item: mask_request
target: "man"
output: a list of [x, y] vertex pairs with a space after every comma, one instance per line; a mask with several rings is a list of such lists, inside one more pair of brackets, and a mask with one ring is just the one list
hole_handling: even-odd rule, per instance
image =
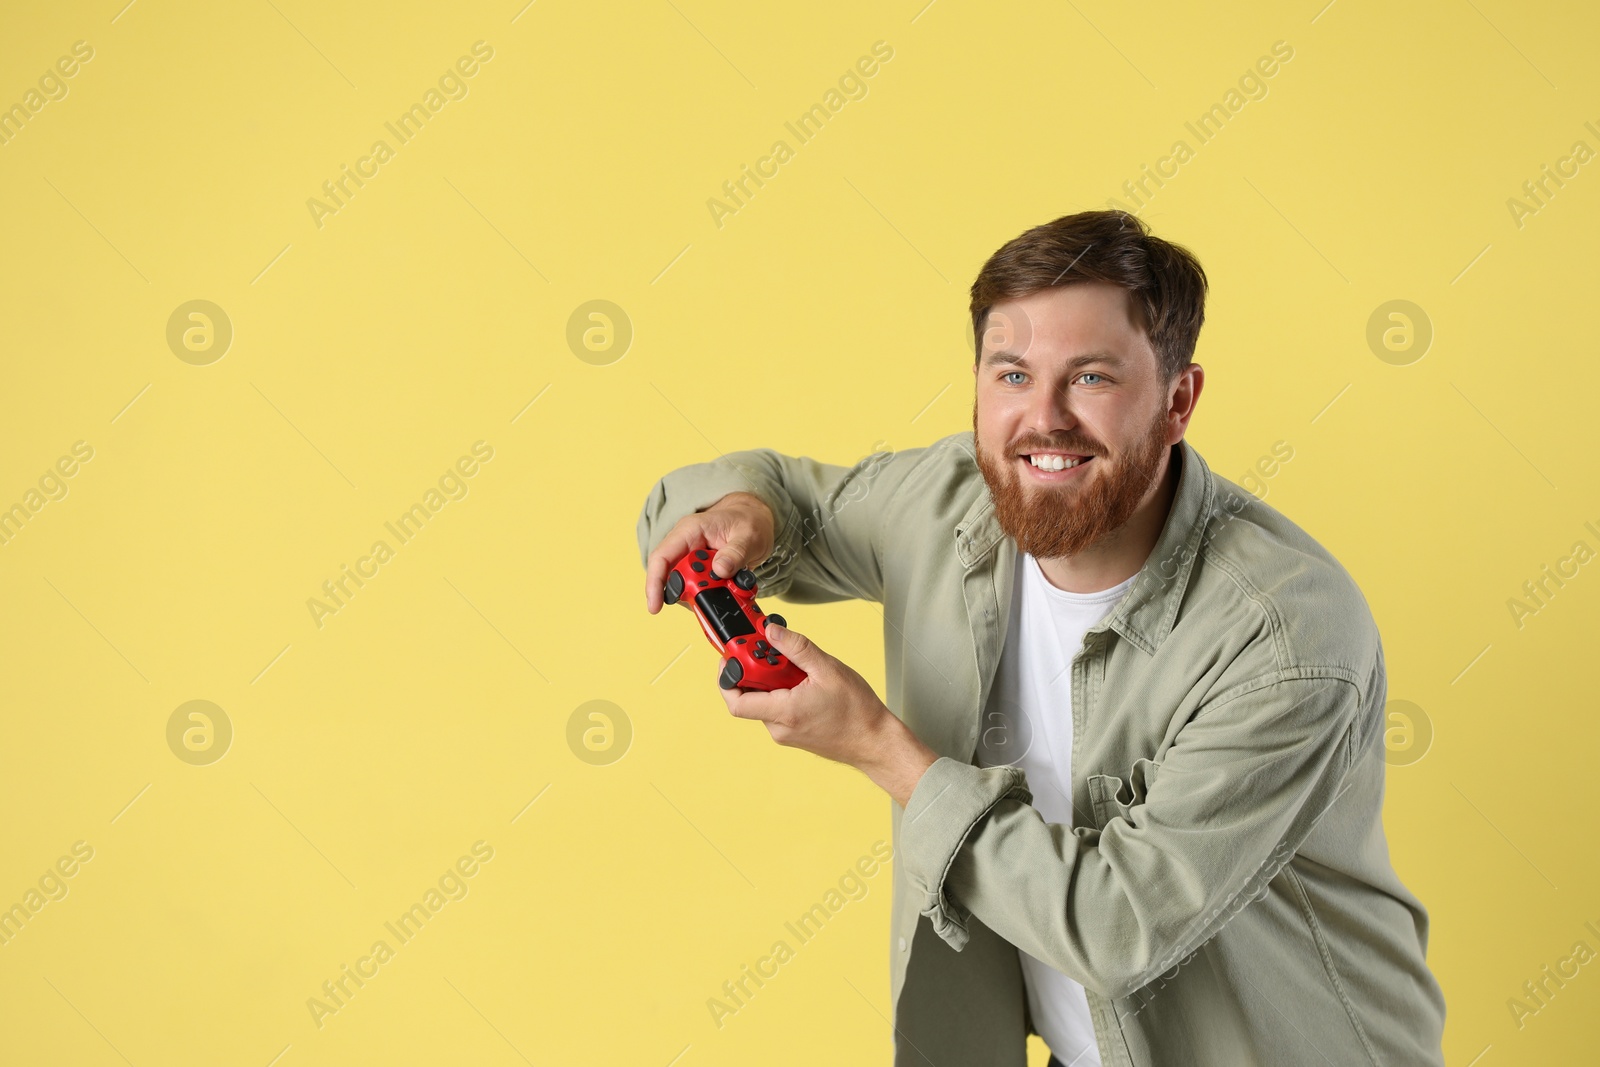
[[768, 693], [723, 691], [733, 715], [761, 720], [776, 741], [858, 767], [891, 795], [895, 856], [891, 944], [896, 1064], [1024, 1066], [1027, 1034], [1040, 1033], [1058, 1065], [1442, 1064], [1443, 995], [1425, 963], [1427, 912], [1391, 869], [1381, 821], [1386, 678], [1380, 637], [1361, 592], [1332, 555], [1280, 513], [1211, 471], [1184, 436], [1205, 379], [1193, 356], [1208, 286], [1199, 262], [1125, 212], [1093, 210], [1027, 230], [988, 259], [970, 291], [976, 347], [974, 431], [843, 467], [757, 448], [671, 472], [653, 487], [637, 526], [650, 612], [660, 611], [665, 570], [690, 547], [715, 547], [718, 576], [752, 564], [763, 596], [804, 604], [859, 597], [883, 605], [888, 694], [884, 703], [856, 672], [791, 629], [771, 627], [768, 640], [809, 674], [799, 687]]

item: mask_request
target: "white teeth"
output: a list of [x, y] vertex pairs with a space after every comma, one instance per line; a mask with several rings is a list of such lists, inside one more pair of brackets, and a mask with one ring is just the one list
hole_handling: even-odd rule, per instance
[[1079, 465], [1088, 457], [1080, 457], [1069, 460], [1065, 457], [1060, 455], [1043, 455], [1035, 454], [1028, 457], [1034, 467], [1049, 471], [1058, 471]]

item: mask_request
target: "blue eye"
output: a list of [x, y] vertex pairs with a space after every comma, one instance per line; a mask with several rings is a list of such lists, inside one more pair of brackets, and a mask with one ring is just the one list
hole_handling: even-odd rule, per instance
[[[1024, 372], [1012, 371], [1013, 372], [1008, 372], [1002, 375], [1002, 379], [1010, 378], [1012, 375], [1025, 376]], [[1019, 382], [1009, 384], [1022, 384]]]
[[1084, 378], [1101, 378], [1102, 376], [1094, 372], [1088, 372], [1084, 375], [1080, 377]]

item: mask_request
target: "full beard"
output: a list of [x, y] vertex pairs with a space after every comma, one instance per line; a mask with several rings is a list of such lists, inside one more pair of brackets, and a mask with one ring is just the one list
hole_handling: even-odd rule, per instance
[[1087, 477], [1059, 485], [1038, 484], [1024, 485], [1025, 474], [1017, 465], [1027, 462], [1016, 454], [1016, 447], [1009, 447], [1003, 455], [991, 456], [978, 438], [976, 401], [974, 405], [974, 437], [977, 462], [995, 504], [996, 518], [1003, 531], [1015, 541], [1019, 550], [1043, 559], [1073, 556], [1096, 544], [1123, 525], [1131, 517], [1156, 478], [1166, 445], [1166, 411], [1159, 410], [1147, 431], [1128, 453], [1110, 457], [1104, 448], [1078, 438], [1051, 447], [1093, 455]]

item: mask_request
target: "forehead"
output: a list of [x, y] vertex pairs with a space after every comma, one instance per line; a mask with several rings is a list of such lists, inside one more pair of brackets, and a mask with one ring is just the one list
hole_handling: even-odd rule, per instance
[[1137, 320], [1131, 293], [1119, 286], [1101, 282], [1079, 282], [997, 302], [988, 315], [983, 340], [984, 363], [1027, 363], [1035, 366], [1099, 353], [1135, 365], [1147, 360], [1154, 364], [1155, 353]]

